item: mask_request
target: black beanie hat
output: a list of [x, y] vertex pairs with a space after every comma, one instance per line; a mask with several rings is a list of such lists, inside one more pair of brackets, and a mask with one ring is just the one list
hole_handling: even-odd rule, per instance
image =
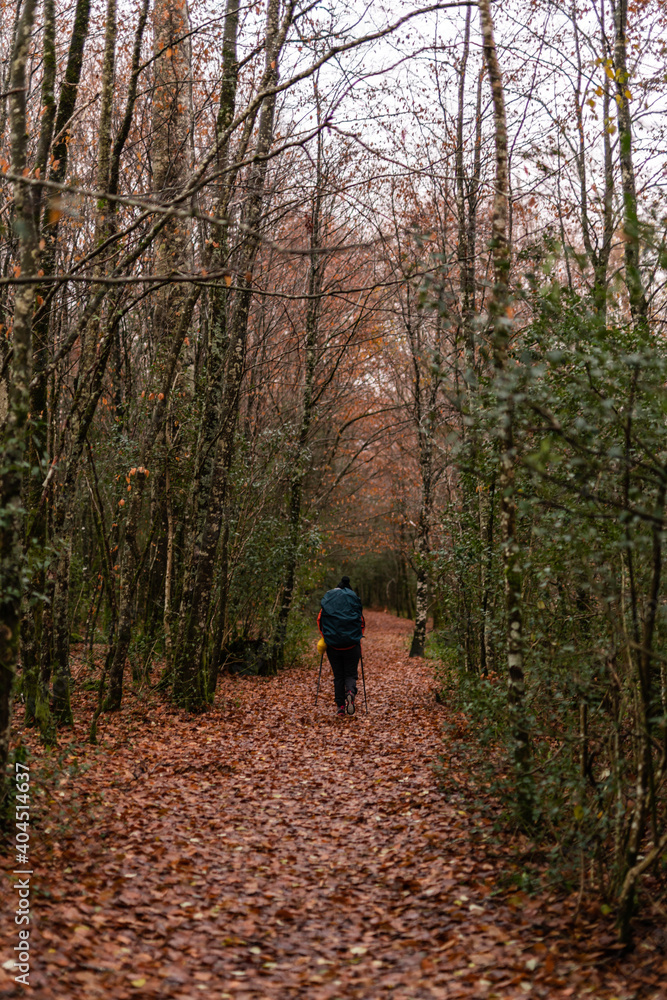
[[350, 580], [348, 576], [343, 576], [338, 584], [338, 588], [344, 588], [351, 589], [350, 584]]

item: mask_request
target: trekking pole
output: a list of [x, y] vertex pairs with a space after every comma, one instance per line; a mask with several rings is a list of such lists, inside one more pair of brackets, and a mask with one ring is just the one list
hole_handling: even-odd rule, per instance
[[363, 655], [361, 651], [361, 643], [360, 646], [360, 654], [362, 674], [362, 680], [364, 692], [365, 710], [366, 714], [368, 714], [365, 681], [363, 659]]
[[315, 705], [317, 706], [317, 704], [319, 693], [321, 676], [323, 660], [324, 653], [322, 653], [319, 673], [318, 680], [317, 688], [316, 699]]

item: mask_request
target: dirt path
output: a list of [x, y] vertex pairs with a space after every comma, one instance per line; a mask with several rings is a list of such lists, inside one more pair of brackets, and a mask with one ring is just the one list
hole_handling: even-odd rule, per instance
[[[31, 995], [40, 998], [147, 997], [253, 1000], [297, 997], [312, 1000], [454, 998], [667, 997], [653, 969], [645, 981], [619, 964], [613, 947], [591, 954], [586, 932], [563, 936], [562, 903], [506, 893], [497, 896], [498, 864], [483, 846], [489, 831], [472, 804], [443, 795], [434, 768], [442, 751], [442, 721], [448, 707], [435, 705], [431, 663], [407, 659], [409, 624], [379, 613], [368, 613], [365, 663], [370, 715], [335, 719], [330, 674], [323, 671], [323, 695], [315, 709], [316, 667], [287, 671], [274, 680], [225, 678], [215, 712], [195, 719], [132, 699], [120, 717], [103, 721], [99, 748], [85, 745], [85, 712], [66, 759], [80, 771], [54, 791], [47, 824], [36, 787], [32, 850]], [[11, 918], [2, 921], [0, 965], [11, 956], [17, 933]], [[0, 982], [1, 996], [23, 995], [7, 970]], [[5, 882], [3, 892], [12, 915], [16, 903]], [[39, 771], [35, 736], [26, 732], [25, 741], [35, 748], [35, 772]]]

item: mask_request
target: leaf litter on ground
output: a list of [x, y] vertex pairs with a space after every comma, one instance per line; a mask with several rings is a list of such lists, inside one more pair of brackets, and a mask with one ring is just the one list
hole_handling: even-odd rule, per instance
[[[596, 1000], [667, 999], [666, 935], [646, 935], [632, 954], [619, 950], [611, 921], [593, 904], [576, 909], [574, 896], [502, 889], [504, 868], [512, 859], [476, 802], [461, 755], [451, 760], [453, 784], [437, 771], [447, 759], [444, 724], [458, 724], [450, 706], [436, 704], [432, 662], [407, 657], [411, 623], [380, 612], [368, 612], [364, 656], [369, 712], [364, 714], [361, 682], [354, 718], [336, 718], [326, 661], [318, 707], [314, 705], [318, 660], [283, 672], [273, 679], [222, 677], [213, 710], [195, 718], [160, 702], [156, 695], [128, 696], [122, 713], [102, 719], [98, 747], [85, 741], [94, 696], [76, 687], [74, 733], [62, 732], [57, 769], [17, 710], [12, 740], [26, 745], [35, 781], [32, 830], [31, 995], [40, 1000], [78, 1000], [85, 997], [262, 1000], [302, 997], [311, 1000], [430, 1000], [592, 997]], [[10, 857], [2, 890], [5, 918], [0, 927], [0, 997], [24, 995], [7, 965], [17, 940]]]

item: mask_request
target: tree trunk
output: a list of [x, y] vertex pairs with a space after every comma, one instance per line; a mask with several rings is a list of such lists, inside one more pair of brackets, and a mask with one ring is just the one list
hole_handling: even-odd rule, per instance
[[[188, 35], [190, 27], [187, 0], [156, 0], [153, 13], [155, 76], [152, 106], [153, 122], [151, 153], [154, 196], [165, 205], [173, 201], [185, 187], [191, 168], [191, 149], [189, 138], [192, 119], [191, 96], [191, 43]], [[190, 235], [188, 221], [182, 218], [171, 218], [158, 236], [156, 251], [156, 271], [167, 275], [186, 269], [190, 255]], [[178, 321], [188, 296], [187, 283], [175, 282], [157, 292], [154, 313], [155, 340], [157, 345], [168, 339], [167, 332]]]
[[[23, 536], [20, 513], [23, 469], [30, 404], [31, 328], [35, 285], [29, 283], [16, 286], [13, 319], [13, 356], [0, 471], [0, 817], [5, 815], [12, 690], [19, 655], [22, 572], [24, 563]], [[11, 154], [12, 172], [20, 178], [27, 165], [27, 83], [26, 69], [37, 0], [26, 0], [17, 29], [11, 60], [10, 92]], [[37, 274], [39, 250], [35, 230], [31, 188], [16, 180], [13, 187], [15, 228], [20, 250], [20, 275], [31, 277]]]
[[464, 336], [466, 363], [466, 384], [474, 371], [474, 340], [470, 321], [472, 309], [473, 281], [470, 268], [474, 268], [474, 247], [467, 246], [470, 229], [466, 208], [463, 136], [466, 69], [469, 55], [471, 8], [467, 7], [464, 42], [459, 75], [458, 110], [455, 162], [455, 179], [458, 223], [457, 256], [459, 267], [459, 280], [461, 292], [461, 302], [460, 306]]
[[193, 288], [180, 315], [180, 322], [174, 332], [162, 377], [161, 391], [157, 393], [158, 399], [153, 411], [151, 425], [142, 449], [142, 460], [137, 472], [137, 483], [133, 490], [126, 522], [124, 540], [122, 547], [121, 564], [120, 598], [118, 608], [117, 625], [113, 632], [113, 648], [109, 648], [109, 691], [103, 707], [108, 711], [118, 711], [121, 706], [125, 663], [131, 637], [132, 608], [137, 580], [137, 559], [136, 538], [141, 510], [146, 472], [140, 473], [139, 468], [146, 470], [155, 445], [162, 433], [183, 342], [190, 324], [192, 313], [200, 291]]
[[[48, 360], [48, 326], [38, 325], [34, 329], [32, 339], [32, 378], [30, 392], [31, 433], [28, 439], [28, 464], [31, 471], [25, 488], [25, 530], [26, 544], [33, 546], [41, 555], [44, 551], [47, 539], [47, 502], [41, 485], [46, 475], [48, 460], [47, 433], [47, 410], [48, 382], [46, 372]], [[28, 603], [23, 616], [21, 648], [21, 658], [23, 673], [23, 688], [26, 704], [26, 721], [38, 723], [43, 741], [52, 742], [52, 737], [48, 692], [40, 682], [40, 669], [44, 615], [44, 601], [42, 597], [32, 598], [32, 594], [43, 595], [47, 586], [43, 556], [38, 561], [29, 585]], [[45, 174], [52, 137], [56, 110], [54, 91], [56, 67], [55, 38], [55, 0], [45, 0], [44, 7], [43, 75], [41, 93], [41, 120], [35, 172]], [[33, 198], [33, 216], [35, 231], [39, 226], [41, 199], [41, 188], [35, 188]]]
[[[191, 163], [190, 131], [191, 123], [191, 46], [189, 38], [189, 14], [186, 0], [158, 0], [153, 10], [153, 45], [155, 68], [151, 157], [155, 198], [166, 205], [176, 200], [187, 185]], [[161, 388], [148, 435], [142, 448], [141, 465], [143, 469], [156, 462], [156, 448], [162, 440], [173, 381], [177, 373], [181, 351], [199, 293], [183, 282], [172, 282], [156, 294], [153, 315], [154, 340], [156, 353], [155, 382]], [[136, 483], [126, 516], [121, 556], [120, 596], [113, 648], [110, 652], [109, 689], [104, 705], [106, 711], [115, 711], [121, 707], [125, 663], [130, 644], [138, 562], [137, 540], [146, 474]], [[161, 274], [177, 273], [188, 265], [190, 250], [189, 226], [184, 218], [171, 218], [166, 221], [157, 237], [155, 268]], [[110, 187], [115, 190], [118, 183], [120, 154], [129, 131], [139, 69], [140, 46], [147, 10], [144, 6], [137, 28], [130, 91], [123, 123], [112, 152], [110, 167]]]
[[510, 250], [507, 237], [509, 188], [507, 131], [503, 84], [494, 38], [494, 29], [489, 0], [479, 0], [484, 58], [492, 93], [495, 147], [495, 190], [492, 226], [492, 247], [495, 283], [488, 303], [499, 412], [501, 454], [498, 485], [501, 499], [500, 512], [506, 592], [508, 697], [517, 785], [517, 800], [519, 815], [524, 823], [530, 823], [532, 798], [529, 771], [530, 745], [525, 713], [524, 648], [522, 625], [522, 575], [521, 549], [517, 533], [515, 484], [516, 458], [514, 435], [514, 393], [507, 355], [512, 324], [512, 313], [509, 288]]
[[648, 323], [648, 306], [640, 269], [640, 239], [635, 176], [633, 158], [632, 120], [630, 110], [630, 80], [627, 65], [627, 0], [612, 0], [615, 32], [614, 49], [617, 118], [619, 131], [619, 150], [624, 212], [623, 230], [626, 282], [632, 319], [636, 329], [640, 328], [645, 331]]
[[[187, 504], [185, 530], [185, 547], [186, 557], [183, 563], [182, 595], [189, 594], [192, 588], [197, 554], [200, 547], [213, 487], [216, 464], [216, 448], [225, 382], [225, 361], [229, 342], [227, 312], [229, 298], [227, 284], [217, 283], [210, 291], [210, 331], [206, 362], [206, 384], [203, 412], [198, 434], [193, 477]], [[223, 70], [220, 102], [216, 126], [218, 167], [223, 172], [216, 214], [224, 222], [210, 244], [209, 264], [212, 269], [221, 269], [228, 265], [228, 228], [226, 220], [232, 190], [229, 137], [226, 132], [234, 116], [238, 75], [237, 48], [238, 14], [239, 0], [228, 0], [223, 39]], [[187, 612], [182, 597], [180, 612], [181, 621], [185, 620]]]
[[[105, 28], [105, 47], [102, 71], [102, 84], [97, 153], [96, 187], [98, 191], [106, 191], [108, 187], [112, 137], [111, 132], [112, 122], [115, 64], [115, 52], [117, 31], [116, 14], [116, 0], [107, 0], [107, 6]], [[87, 379], [94, 365], [99, 336], [100, 315], [97, 311], [92, 317], [89, 327], [81, 333], [81, 354], [79, 378]], [[109, 234], [108, 201], [100, 197], [97, 202], [95, 220], [95, 243], [99, 246]], [[94, 276], [98, 277], [104, 274], [104, 265], [98, 256], [93, 269]]]
[[[593, 269], [593, 300], [596, 313], [603, 327], [606, 323], [607, 299], [607, 272], [613, 234], [613, 223], [612, 206], [614, 177], [611, 153], [611, 139], [609, 131], [609, 112], [610, 104], [609, 83], [605, 75], [603, 98], [603, 117], [604, 169], [603, 224], [602, 240], [597, 242], [590, 218], [588, 206], [589, 194], [589, 184], [586, 167], [587, 159], [586, 138], [583, 119], [584, 99], [582, 92], [583, 68], [580, 47], [579, 13], [573, 3], [570, 14], [574, 37], [577, 71], [575, 82], [575, 110], [577, 126], [577, 146], [575, 150], [575, 158], [579, 184], [582, 234], [585, 250]], [[600, 6], [601, 29], [604, 33], [604, 21], [605, 3]]]
[[[429, 558], [434, 496], [433, 433], [438, 417], [437, 405], [439, 388], [441, 381], [441, 359], [437, 349], [433, 357], [429, 359], [430, 381], [425, 385], [421, 369], [424, 361], [417, 344], [416, 331], [408, 331], [415, 379], [415, 413], [418, 437], [421, 498], [416, 541], [416, 578], [415, 624], [409, 657], [423, 656], [425, 651], [426, 633], [429, 604], [430, 576]], [[437, 318], [437, 329], [440, 330], [440, 317]]]
[[[50, 46], [50, 29], [45, 35], [45, 73], [48, 83], [43, 89], [42, 96], [46, 111], [40, 134], [38, 157], [45, 167], [54, 132], [55, 136], [49, 173], [50, 180], [61, 184], [66, 176], [68, 160], [67, 126], [75, 110], [83, 61], [83, 55], [89, 27], [90, 0], [78, 0], [76, 8], [65, 73], [60, 92], [57, 113], [53, 113], [52, 99], [51, 62], [56, 57]], [[69, 702], [69, 623], [68, 618], [70, 541], [67, 535], [57, 534], [62, 519], [55, 515], [56, 544], [60, 545], [55, 581], [54, 600], [52, 611], [53, 662], [53, 706], [56, 720], [66, 724], [71, 723], [71, 710]], [[47, 395], [49, 333], [52, 299], [49, 304], [41, 306], [36, 316], [33, 330], [35, 373], [31, 386], [31, 404], [36, 412], [46, 417]], [[42, 227], [43, 240], [42, 269], [47, 274], [55, 274], [57, 259], [58, 221], [62, 213], [58, 206], [58, 198], [48, 200], [43, 214]], [[36, 544], [46, 545], [46, 496], [42, 488], [33, 492], [27, 523], [32, 522]], [[35, 467], [45, 470], [48, 464], [47, 444], [45, 426], [38, 426], [33, 440]], [[74, 503], [61, 490], [55, 506], [64, 514], [64, 508]], [[42, 729], [45, 734], [50, 732], [50, 720], [46, 708], [41, 704]], [[43, 627], [41, 609], [34, 623], [37, 643]], [[39, 288], [38, 302], [49, 294], [49, 289]], [[33, 218], [39, 211], [40, 201], [33, 210]]]
[[305, 372], [300, 429], [294, 459], [294, 473], [290, 485], [289, 534], [286, 571], [275, 632], [272, 643], [271, 658], [274, 668], [282, 667], [288, 620], [293, 598], [296, 576], [297, 560], [301, 529], [303, 481], [307, 471], [304, 462], [313, 412], [313, 391], [317, 356], [318, 324], [321, 300], [320, 296], [324, 265], [317, 251], [320, 243], [321, 217], [323, 189], [322, 132], [318, 136], [316, 184], [310, 219], [311, 238], [310, 243], [311, 251], [308, 282], [308, 299], [306, 319]]
[[[625, 854], [625, 877], [619, 901], [619, 912], [617, 920], [622, 940], [628, 943], [631, 938], [630, 922], [634, 908], [636, 881], [644, 869], [637, 866], [648, 812], [656, 809], [652, 751], [652, 731], [655, 725], [653, 720], [660, 708], [654, 702], [657, 693], [653, 675], [653, 655], [652, 651], [660, 597], [662, 569], [662, 545], [667, 484], [663, 479], [658, 488], [654, 515], [656, 519], [652, 529], [652, 568], [649, 598], [643, 628], [641, 647], [637, 652], [638, 683], [636, 724], [637, 730], [638, 756], [635, 798], [628, 842]], [[657, 830], [654, 829], [653, 848], [657, 840]]]
[[[177, 702], [190, 710], [202, 710], [208, 699], [205, 680], [204, 654], [207, 646], [211, 601], [213, 591], [215, 560], [227, 496], [228, 479], [234, 452], [234, 441], [244, 364], [245, 346], [252, 293], [252, 273], [259, 244], [258, 230], [264, 203], [264, 186], [268, 163], [267, 156], [272, 142], [275, 107], [275, 94], [271, 93], [262, 101], [255, 151], [255, 161], [250, 173], [243, 228], [247, 235], [238, 263], [238, 287], [229, 332], [223, 402], [218, 426], [219, 442], [218, 468], [216, 473], [201, 539], [194, 552], [191, 586], [183, 594], [180, 638], [175, 667], [174, 696]], [[279, 34], [279, 0], [269, 0], [266, 27], [264, 86], [271, 89], [278, 80], [278, 57], [286, 28]]]

